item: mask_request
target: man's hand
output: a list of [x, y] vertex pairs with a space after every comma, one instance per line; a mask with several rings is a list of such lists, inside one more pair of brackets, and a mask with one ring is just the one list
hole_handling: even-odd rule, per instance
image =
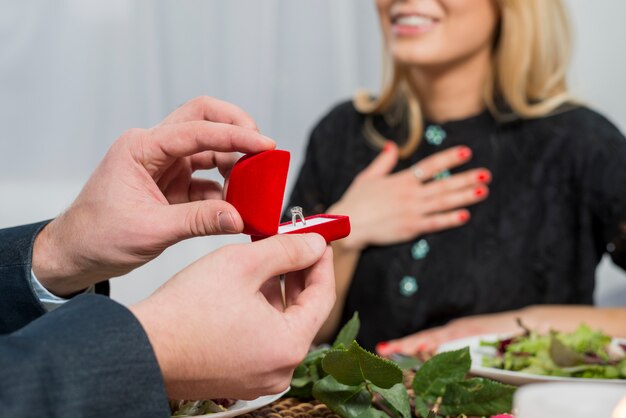
[[[335, 300], [332, 252], [318, 234], [275, 236], [255, 243], [227, 246], [206, 256], [180, 272], [147, 299], [130, 308], [142, 324], [152, 344], [162, 371], [169, 397], [175, 399], [201, 399], [223, 397], [250, 399], [284, 390], [289, 384], [293, 370], [304, 358], [315, 335], [327, 317]], [[288, 308], [283, 312], [276, 277], [282, 273], [289, 273], [286, 278]]]
[[191, 101], [170, 114], [163, 122], [154, 128], [129, 130], [114, 143], [77, 198], [68, 210], [44, 228], [37, 238], [34, 246], [33, 269], [40, 282], [53, 293], [64, 296], [77, 292], [96, 282], [124, 274], [156, 257], [169, 246], [184, 239], [196, 236], [241, 232], [243, 223], [234, 207], [222, 200], [222, 186], [216, 182], [191, 177], [194, 171], [217, 168], [225, 178], [237, 157], [233, 152], [256, 153], [274, 148], [275, 142], [259, 133], [253, 120], [245, 112], [233, 105], [203, 96]]

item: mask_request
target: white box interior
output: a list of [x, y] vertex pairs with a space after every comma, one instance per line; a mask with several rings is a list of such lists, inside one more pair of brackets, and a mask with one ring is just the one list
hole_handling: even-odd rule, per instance
[[308, 227], [322, 224], [336, 220], [337, 219], [331, 218], [319, 217], [306, 220], [306, 224], [303, 224], [299, 218], [295, 226], [291, 222], [287, 225], [283, 225], [279, 226], [278, 234], [281, 234], [299, 230]]

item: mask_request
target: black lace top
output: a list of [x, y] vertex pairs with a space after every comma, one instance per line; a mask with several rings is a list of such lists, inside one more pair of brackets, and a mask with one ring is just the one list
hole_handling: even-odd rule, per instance
[[[464, 120], [448, 122], [439, 126], [426, 123], [425, 137], [413, 157], [400, 162], [395, 170], [403, 170], [426, 156], [445, 148], [463, 144], [472, 148], [473, 160], [456, 170], [485, 166], [494, 174], [487, 201], [469, 207], [472, 219], [463, 227], [417, 237], [411, 241], [389, 246], [365, 248], [359, 261], [346, 301], [342, 322], [347, 321], [354, 311], [359, 311], [362, 324], [359, 340], [370, 349], [377, 343], [445, 323], [456, 317], [515, 309], [534, 304], [592, 304], [595, 269], [603, 254], [609, 251], [617, 264], [626, 269], [626, 139], [608, 120], [588, 108], [571, 107], [548, 117], [499, 123], [487, 112]], [[338, 106], [322, 119], [312, 132], [305, 159], [288, 206], [302, 206], [306, 215], [323, 212], [341, 197], [356, 175], [374, 159], [378, 152], [369, 145], [363, 134], [364, 117], [349, 102]], [[390, 139], [400, 141], [405, 134], [387, 125], [382, 117], [373, 120], [377, 130]]]

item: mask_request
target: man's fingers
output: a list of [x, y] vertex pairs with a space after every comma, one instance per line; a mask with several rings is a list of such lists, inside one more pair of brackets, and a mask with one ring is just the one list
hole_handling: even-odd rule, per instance
[[304, 289], [296, 298], [294, 303], [288, 306], [286, 313], [290, 322], [297, 325], [293, 327], [303, 333], [304, 339], [308, 341], [313, 339], [324, 322], [328, 317], [336, 299], [334, 270], [333, 267], [333, 256], [331, 247], [328, 246], [321, 259], [305, 272], [305, 278]]
[[265, 297], [270, 305], [272, 305], [277, 311], [282, 312], [284, 308], [283, 306], [281, 293], [279, 279], [276, 277], [272, 277], [263, 284], [259, 290]]
[[247, 262], [253, 271], [247, 272], [258, 278], [258, 287], [269, 278], [285, 273], [299, 271], [311, 266], [320, 259], [326, 247], [324, 239], [319, 234], [291, 234], [289, 235], [277, 235], [240, 247], [242, 262]]
[[236, 125], [247, 129], [258, 130], [255, 122], [247, 113], [237, 106], [230, 103], [206, 96], [202, 96], [191, 100], [180, 107], [170, 114], [161, 124], [173, 124], [192, 121], [200, 121], [204, 120], [214, 122]]
[[233, 152], [222, 153], [224, 152], [205, 151], [191, 156], [190, 159], [192, 171], [205, 170], [209, 170], [217, 167], [223, 178], [228, 177], [232, 168], [241, 155]]
[[255, 153], [275, 148], [275, 142], [269, 138], [249, 129], [227, 124], [202, 121], [196, 121], [170, 125], [164, 125], [151, 129], [141, 145], [143, 162], [144, 166], [153, 166], [157, 169], [169, 165], [172, 159], [186, 157], [208, 151]]
[[232, 234], [241, 232], [243, 229], [243, 222], [240, 216], [233, 206], [222, 200], [206, 200], [165, 206], [161, 209], [163, 212], [163, 223], [160, 227], [165, 228], [169, 236], [175, 237], [176, 242], [193, 237], [222, 234]]
[[189, 187], [188, 195], [189, 201], [198, 201], [216, 199], [223, 199], [222, 189], [222, 185], [218, 182], [206, 179], [192, 178], [191, 183]]
[[398, 160], [398, 147], [392, 142], [390, 141], [386, 143], [384, 148], [380, 153], [358, 176], [360, 180], [380, 177], [389, 174], [397, 164]]

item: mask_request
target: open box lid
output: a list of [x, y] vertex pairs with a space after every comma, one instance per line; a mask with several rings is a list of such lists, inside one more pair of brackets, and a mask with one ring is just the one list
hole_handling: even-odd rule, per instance
[[238, 160], [233, 167], [229, 177], [225, 200], [234, 206], [240, 214], [244, 223], [244, 233], [253, 236], [269, 236], [277, 234], [279, 226], [290, 158], [289, 152], [282, 150], [271, 150], [260, 153], [247, 155]]

